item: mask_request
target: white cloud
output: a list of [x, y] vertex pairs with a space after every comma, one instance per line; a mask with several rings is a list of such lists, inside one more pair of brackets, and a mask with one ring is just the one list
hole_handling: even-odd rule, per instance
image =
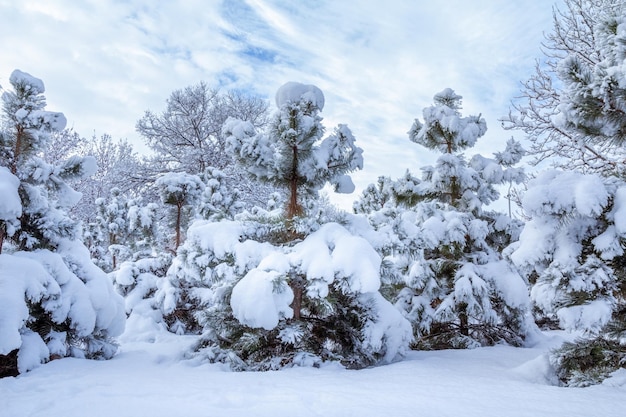
[[[49, 109], [64, 112], [70, 125], [83, 136], [106, 133], [130, 139], [141, 150], [143, 143], [133, 127], [146, 109], [161, 111], [170, 92], [203, 80], [214, 86], [251, 89], [271, 99], [279, 86], [289, 80], [318, 85], [326, 95], [325, 122], [329, 131], [338, 123], [348, 123], [365, 153], [365, 171], [356, 175], [357, 192], [380, 175], [400, 176], [407, 168], [418, 174], [419, 168], [434, 161], [435, 155], [409, 142], [405, 133], [438, 91], [449, 86], [465, 97], [463, 114], [483, 114], [490, 129], [475, 150], [488, 155], [503, 148], [511, 133], [500, 130], [497, 118], [508, 112], [508, 104], [540, 55], [542, 33], [551, 29], [551, 3], [544, 0], [523, 0], [512, 2], [497, 0], [431, 2], [427, 1], [377, 0], [295, 2], [284, 0], [173, 1], [155, 2], [144, 0], [113, 1], [25, 0], [18, 2], [0, 0], [0, 85], [8, 86], [8, 77], [15, 67], [45, 80]], [[343, 201], [355, 200], [355, 193]]]

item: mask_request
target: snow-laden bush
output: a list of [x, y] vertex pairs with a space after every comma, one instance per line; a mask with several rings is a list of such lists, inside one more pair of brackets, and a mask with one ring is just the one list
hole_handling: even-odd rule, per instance
[[45, 249], [33, 251], [22, 251], [0, 255], [0, 344], [0, 355], [17, 354], [17, 371], [23, 373], [51, 359], [69, 356], [91, 358], [111, 358], [118, 349], [112, 338], [122, 333], [125, 321], [122, 298], [114, 292], [106, 274], [91, 262], [87, 249], [81, 243], [66, 241], [55, 252]]
[[349, 367], [358, 368], [382, 362], [390, 362], [404, 353], [411, 336], [410, 324], [380, 295], [380, 258], [368, 242], [336, 223], [327, 223], [300, 241], [281, 245], [255, 240], [262, 229], [256, 224], [237, 221], [223, 221], [216, 224], [198, 220], [189, 230], [188, 239], [180, 249], [164, 285], [157, 294], [169, 319], [172, 330], [202, 332], [202, 340], [195, 353], [210, 361], [229, 363], [233, 369], [265, 370], [295, 365], [318, 365], [326, 361], [337, 361]]
[[132, 261], [126, 261], [121, 264], [118, 269], [110, 273], [116, 291], [124, 297], [125, 311], [128, 317], [127, 322], [127, 331], [124, 336], [125, 340], [153, 340], [155, 330], [165, 330], [166, 326], [161, 309], [155, 299], [155, 294], [159, 287], [172, 263], [173, 256], [166, 252], [156, 256], [148, 256]]

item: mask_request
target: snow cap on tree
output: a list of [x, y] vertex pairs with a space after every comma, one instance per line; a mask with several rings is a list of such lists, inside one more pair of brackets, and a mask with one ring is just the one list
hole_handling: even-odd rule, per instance
[[281, 86], [276, 93], [276, 104], [279, 108], [288, 103], [296, 103], [300, 101], [308, 101], [309, 103], [320, 111], [322, 111], [325, 103], [324, 95], [320, 89], [313, 85], [308, 85], [296, 82], [290, 81]]
[[483, 136], [486, 132], [487, 128], [485, 120], [480, 116], [472, 116], [462, 117], [460, 113], [462, 96], [458, 95], [450, 87], [434, 95], [434, 105], [423, 109], [424, 124], [416, 119], [409, 133], [410, 140], [431, 149], [436, 149], [442, 152], [452, 153], [474, 146], [478, 138]]

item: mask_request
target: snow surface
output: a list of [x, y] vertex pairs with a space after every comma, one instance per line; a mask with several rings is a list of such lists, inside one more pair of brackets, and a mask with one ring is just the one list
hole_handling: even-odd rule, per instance
[[552, 385], [549, 366], [545, 352], [562, 341], [563, 333], [547, 333], [534, 348], [517, 348], [502, 346], [464, 350], [411, 352], [403, 362], [356, 371], [330, 366], [319, 368], [297, 368], [268, 372], [229, 372], [218, 364], [195, 365], [192, 361], [181, 360], [181, 353], [194, 341], [192, 337], [152, 331], [140, 342], [134, 336], [146, 328], [127, 326], [118, 356], [108, 361], [94, 361], [69, 358], [53, 361], [21, 376], [0, 379], [0, 417], [66, 417], [207, 416], [304, 417], [308, 416], [341, 417], [421, 416], [542, 417], [623, 417], [626, 391], [626, 372], [617, 372], [603, 384], [586, 388], [563, 388]]

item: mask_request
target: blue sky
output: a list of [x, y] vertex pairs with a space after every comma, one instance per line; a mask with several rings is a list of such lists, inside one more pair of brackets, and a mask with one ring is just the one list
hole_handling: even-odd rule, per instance
[[450, 86], [463, 97], [463, 115], [482, 113], [490, 129], [468, 156], [480, 152], [487, 156], [503, 148], [508, 137], [523, 139], [520, 133], [502, 131], [497, 120], [508, 112], [510, 101], [519, 93], [519, 83], [529, 76], [540, 53], [543, 33], [551, 31], [552, 0], [448, 0], [444, 2], [392, 0], [321, 0], [299, 1], [277, 0], [197, 0], [175, 1], [125, 0], [0, 0], [0, 85], [7, 87], [9, 74], [17, 68], [44, 80], [49, 110], [63, 112], [74, 129], [83, 136], [110, 134], [115, 138], [128, 138], [139, 151], [144, 145], [134, 126], [145, 110], [161, 111], [171, 91], [204, 81], [214, 87], [245, 89], [273, 100], [276, 89], [289, 80], [318, 85], [327, 97], [323, 115], [328, 132], [339, 123], [347, 123], [364, 150], [365, 170], [354, 175], [357, 193], [335, 201], [345, 205], [357, 198], [358, 192], [380, 175], [401, 176], [407, 168], [418, 175], [420, 167], [433, 163], [437, 155], [408, 141], [407, 132], [424, 107], [430, 105], [434, 94]]

